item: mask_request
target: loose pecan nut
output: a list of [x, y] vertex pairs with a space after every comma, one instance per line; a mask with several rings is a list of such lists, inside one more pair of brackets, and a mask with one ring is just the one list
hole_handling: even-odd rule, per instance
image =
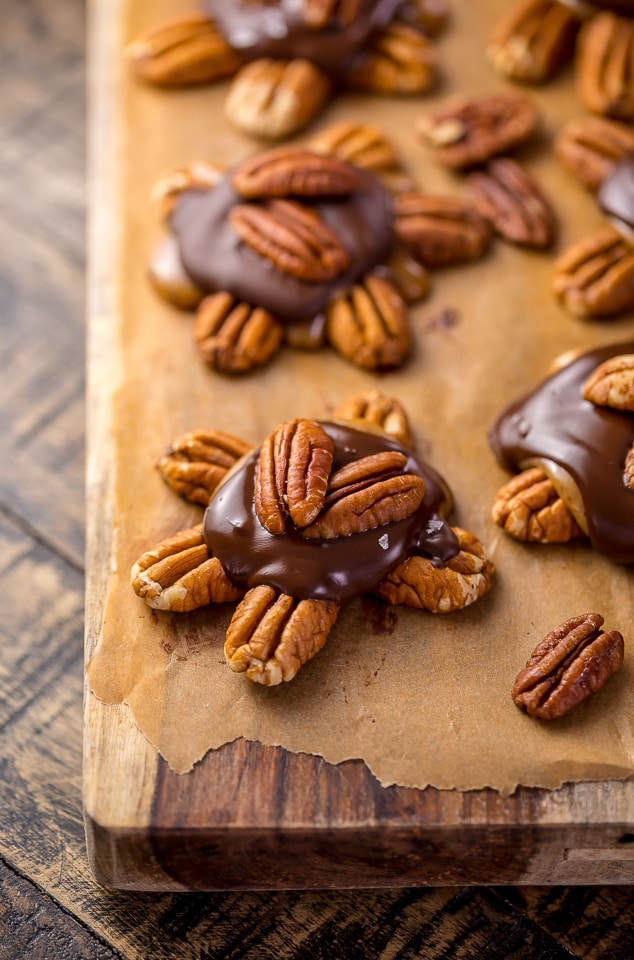
[[407, 413], [401, 404], [394, 398], [385, 395], [375, 390], [349, 397], [336, 408], [333, 415], [337, 418], [355, 422], [364, 427], [377, 428], [405, 448], [411, 449], [413, 445], [412, 433]]
[[606, 10], [599, 12], [584, 24], [578, 40], [575, 61], [575, 77], [580, 99], [588, 111], [622, 120], [634, 120], [634, 74], [631, 67], [634, 56], [634, 21]]
[[344, 29], [353, 25], [358, 18], [362, 5], [362, 0], [304, 0], [302, 12], [304, 21], [309, 27], [319, 30], [326, 28]]
[[344, 81], [352, 89], [366, 92], [408, 95], [425, 93], [434, 85], [437, 75], [437, 54], [433, 42], [421, 31], [409, 24], [393, 21], [369, 40], [346, 71]]
[[316, 520], [301, 532], [306, 539], [333, 539], [367, 531], [411, 516], [419, 507], [425, 492], [425, 483], [419, 475], [402, 472], [407, 458], [397, 451], [390, 451], [355, 460], [331, 475], [323, 508]]
[[490, 237], [490, 230], [486, 221], [472, 205], [459, 197], [426, 195], [418, 193], [406, 193], [395, 198], [395, 232], [398, 240], [422, 263], [429, 268], [445, 267], [478, 259], [486, 251]]
[[349, 194], [359, 186], [360, 178], [357, 170], [350, 164], [335, 156], [319, 154], [311, 150], [293, 147], [279, 147], [256, 155], [243, 162], [233, 174], [232, 185], [240, 196], [249, 200], [271, 198], [336, 196]]
[[566, 169], [591, 191], [596, 192], [607, 178], [627, 155], [634, 153], [634, 131], [624, 124], [601, 117], [586, 116], [571, 120], [562, 127], [555, 140], [555, 153]]
[[263, 443], [257, 463], [254, 492], [254, 506], [259, 520], [270, 533], [277, 535], [284, 533], [287, 515], [291, 518], [297, 528], [307, 527], [318, 515], [324, 504], [333, 458], [333, 443], [321, 426], [312, 420], [295, 419], [278, 427]]
[[494, 570], [494, 565], [478, 538], [462, 528], [454, 527], [460, 551], [441, 568], [428, 559], [419, 555], [414, 555], [402, 563], [375, 588], [373, 594], [394, 605], [404, 605], [437, 613], [446, 613], [465, 608], [486, 594], [491, 587]]
[[290, 137], [309, 124], [322, 109], [331, 92], [331, 83], [326, 74], [317, 66], [309, 61], [298, 58], [289, 61], [264, 59], [256, 60], [242, 67], [232, 82], [225, 101], [225, 112], [233, 124], [250, 136], [266, 140], [275, 140]]
[[211, 190], [218, 184], [224, 172], [222, 167], [217, 164], [204, 160], [196, 160], [170, 170], [158, 178], [153, 185], [151, 193], [151, 199], [158, 207], [159, 215], [162, 220], [167, 221], [172, 213], [178, 199], [182, 193], [188, 190]]
[[561, 717], [602, 687], [622, 666], [624, 654], [624, 637], [617, 631], [602, 632], [604, 618], [595, 612], [568, 619], [545, 637], [533, 652], [525, 667], [517, 676], [512, 691], [514, 704], [534, 718], [549, 720]]
[[512, 537], [522, 542], [555, 543], [566, 543], [573, 539], [585, 535], [568, 507], [557, 491], [552, 481], [541, 468], [534, 467], [525, 470], [515, 476], [498, 491], [492, 510], [492, 520]]
[[218, 371], [230, 374], [245, 373], [268, 362], [279, 349], [283, 336], [283, 326], [267, 311], [236, 300], [229, 293], [222, 291], [204, 298], [197, 311], [194, 327], [194, 340], [204, 361]]
[[322, 154], [331, 154], [357, 167], [378, 172], [389, 171], [399, 167], [400, 163], [393, 146], [380, 129], [370, 124], [344, 120], [331, 125], [313, 136], [309, 142], [310, 149]]
[[634, 309], [634, 250], [614, 227], [606, 225], [564, 251], [555, 262], [553, 276], [553, 292], [567, 310], [579, 316], [596, 318], [616, 316]]
[[306, 282], [326, 282], [336, 279], [349, 266], [349, 256], [339, 238], [315, 211], [293, 201], [276, 199], [259, 206], [250, 204], [240, 204], [232, 208], [229, 215], [231, 225], [242, 241], [261, 256], [270, 260], [279, 271]]
[[164, 611], [187, 612], [212, 603], [223, 603], [239, 599], [244, 591], [238, 588], [228, 579], [219, 560], [209, 555], [202, 533], [202, 525], [197, 525], [161, 542], [151, 550], [144, 553], [134, 565], [131, 572], [131, 584], [133, 589], [150, 607]]
[[388, 369], [401, 366], [410, 348], [411, 338], [406, 305], [396, 288], [387, 280], [371, 273], [351, 289], [333, 298], [326, 310], [326, 332], [329, 343], [344, 357], [362, 368], [371, 369]]
[[568, 59], [574, 49], [574, 44], [580, 21], [568, 5], [557, 0], [515, 0], [497, 22], [490, 36], [486, 49], [486, 55], [497, 71], [514, 80], [533, 82], [543, 81], [551, 77]]
[[237, 608], [227, 630], [225, 645], [225, 654], [230, 667], [236, 672], [244, 672], [251, 681], [268, 686], [291, 680], [302, 666], [316, 655], [323, 646], [339, 612], [339, 605], [333, 601], [315, 600], [298, 600], [283, 594], [278, 594], [272, 587], [262, 585], [249, 590]]
[[583, 397], [597, 405], [609, 407], [618, 410], [634, 411], [634, 354], [619, 354], [598, 365], [586, 380], [583, 387]]
[[439, 110], [421, 121], [419, 130], [424, 139], [434, 148], [434, 153], [439, 162], [451, 168], [462, 169], [482, 163], [497, 155], [508, 152], [530, 138], [535, 132], [539, 123], [538, 111], [530, 99], [519, 94], [509, 93], [496, 93], [480, 97], [469, 98], [462, 96], [454, 96]]
[[217, 430], [199, 429], [177, 437], [157, 463], [157, 469], [169, 487], [187, 500], [206, 506], [219, 483], [240, 458], [251, 450], [251, 446], [235, 436]]
[[137, 74], [145, 81], [162, 86], [181, 86], [203, 84], [231, 76], [238, 70], [242, 63], [241, 55], [230, 47], [213, 22], [205, 15], [187, 15], [142, 35], [126, 47], [126, 54]]
[[470, 174], [467, 180], [466, 196], [471, 205], [487, 220], [499, 235], [513, 243], [537, 249], [544, 249], [551, 245], [554, 236], [555, 218], [553, 208], [533, 179], [516, 161], [509, 158], [499, 158], [490, 161], [485, 171], [477, 171]]

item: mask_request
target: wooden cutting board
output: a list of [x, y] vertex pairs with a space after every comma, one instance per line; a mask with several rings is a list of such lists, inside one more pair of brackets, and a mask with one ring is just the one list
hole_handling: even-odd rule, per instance
[[[186, 775], [175, 774], [137, 727], [128, 706], [103, 704], [87, 689], [85, 699], [84, 805], [90, 863], [97, 879], [108, 887], [154, 890], [362, 887], [500, 883], [559, 884], [627, 883], [634, 881], [634, 780], [571, 783], [555, 791], [520, 787], [510, 798], [491, 790], [445, 790], [382, 786], [362, 761], [346, 761], [333, 766], [320, 757], [240, 739], [211, 751]], [[88, 519], [86, 657], [90, 659], [103, 628], [114, 538], [122, 518], [116, 515], [112, 429], [118, 416], [115, 391], [123, 348], [118, 323], [122, 223], [118, 220], [117, 190], [132, 175], [126, 164], [129, 132], [120, 114], [120, 55], [127, 0], [93, 0], [91, 32], [91, 216], [90, 233], [87, 505]]]

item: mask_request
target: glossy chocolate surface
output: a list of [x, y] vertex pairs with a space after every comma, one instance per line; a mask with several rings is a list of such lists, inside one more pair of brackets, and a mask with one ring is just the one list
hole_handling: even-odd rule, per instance
[[602, 211], [615, 222], [616, 226], [624, 226], [630, 235], [634, 235], [634, 155], [627, 157], [619, 163], [610, 175], [605, 180], [598, 191], [598, 202]]
[[383, 27], [392, 19], [396, 10], [403, 5], [403, 0], [364, 0], [358, 15], [350, 26], [338, 29], [336, 25], [317, 29], [306, 24], [303, 14], [303, 0], [280, 0], [276, 3], [248, 3], [225, 0], [205, 0], [204, 7], [231, 46], [250, 60], [265, 57], [279, 59], [303, 58], [311, 61], [332, 74], [342, 71], [373, 30]]
[[285, 534], [274, 536], [262, 526], [254, 511], [253, 492], [255, 469], [259, 451], [248, 455], [217, 491], [205, 513], [204, 535], [210, 554], [219, 558], [227, 574], [236, 584], [250, 587], [265, 583], [291, 596], [302, 599], [328, 599], [341, 602], [369, 591], [406, 558], [415, 553], [423, 554], [441, 565], [459, 551], [456, 537], [443, 516], [451, 509], [451, 495], [444, 481], [433, 468], [416, 460], [413, 455], [394, 442], [378, 434], [362, 431], [341, 422], [323, 422], [322, 426], [334, 443], [333, 471], [353, 460], [385, 450], [399, 450], [408, 456], [405, 472], [413, 472], [423, 477], [426, 489], [421, 506], [411, 517], [359, 534], [319, 541], [303, 539], [289, 521]]
[[599, 9], [600, 10], [607, 9], [625, 16], [634, 17], [634, 0], [592, 0], [591, 6]]
[[324, 310], [334, 293], [348, 288], [386, 258], [392, 246], [392, 200], [377, 177], [368, 171], [359, 170], [360, 187], [348, 196], [320, 198], [314, 202], [301, 201], [315, 210], [338, 236], [350, 256], [350, 267], [332, 282], [311, 283], [302, 281], [277, 269], [271, 260], [261, 256], [241, 241], [229, 222], [228, 213], [235, 205], [246, 202], [234, 190], [231, 183], [232, 171], [228, 172], [214, 189], [206, 191], [190, 190], [181, 195], [171, 219], [171, 228], [178, 241], [181, 258], [186, 271], [197, 285], [208, 291], [226, 290], [239, 299], [268, 309], [284, 322], [312, 319]]
[[530, 458], [544, 457], [567, 469], [578, 485], [585, 509], [591, 543], [598, 551], [621, 563], [634, 563], [634, 491], [625, 488], [623, 477], [625, 457], [634, 440], [634, 414], [597, 406], [582, 397], [584, 382], [597, 365], [616, 355], [634, 352], [634, 341], [590, 350], [549, 377], [532, 392], [509, 405], [497, 420], [489, 434], [491, 446], [500, 464], [512, 471], [519, 471]]

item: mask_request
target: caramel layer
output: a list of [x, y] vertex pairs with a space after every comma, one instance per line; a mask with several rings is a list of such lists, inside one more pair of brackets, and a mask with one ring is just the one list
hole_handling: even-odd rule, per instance
[[598, 193], [598, 202], [601, 210], [615, 222], [617, 226], [625, 227], [626, 231], [630, 236], [634, 235], [634, 157], [628, 156], [618, 165], [602, 184]]

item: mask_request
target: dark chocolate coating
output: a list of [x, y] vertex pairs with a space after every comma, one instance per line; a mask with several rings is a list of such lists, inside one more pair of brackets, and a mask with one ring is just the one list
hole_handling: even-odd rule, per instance
[[591, 0], [591, 6], [598, 8], [600, 10], [607, 9], [625, 16], [634, 17], [634, 0]]
[[322, 29], [315, 29], [306, 24], [303, 17], [301, 0], [280, 0], [276, 4], [235, 2], [235, 0], [205, 0], [204, 7], [216, 24], [229, 44], [250, 60], [262, 58], [285, 59], [301, 58], [309, 60], [333, 75], [342, 72], [372, 31], [388, 24], [397, 9], [403, 5], [403, 0], [365, 0], [356, 19], [350, 26], [343, 28], [329, 25]]
[[362, 431], [340, 422], [323, 422], [322, 426], [334, 443], [333, 471], [353, 460], [385, 450], [399, 450], [409, 457], [404, 471], [421, 475], [425, 482], [425, 494], [420, 507], [411, 517], [364, 532], [334, 539], [313, 541], [301, 537], [289, 521], [285, 534], [273, 536], [260, 524], [253, 506], [254, 477], [259, 450], [247, 456], [216, 492], [204, 514], [204, 536], [210, 554], [219, 558], [227, 575], [237, 584], [249, 588], [265, 583], [288, 595], [301, 599], [320, 599], [341, 602], [369, 591], [405, 559], [415, 553], [423, 554], [441, 565], [458, 552], [457, 538], [444, 518], [452, 506], [451, 494], [445, 482], [433, 468], [419, 462], [407, 451], [394, 442], [377, 434]]
[[597, 195], [599, 205], [602, 211], [614, 221], [625, 226], [630, 232], [634, 234], [634, 155], [627, 157], [619, 163], [602, 184]]
[[529, 458], [544, 457], [567, 469], [578, 485], [586, 513], [589, 537], [596, 550], [618, 562], [628, 564], [634, 562], [634, 492], [623, 484], [624, 459], [634, 440], [634, 414], [597, 406], [582, 396], [584, 382], [597, 365], [614, 356], [634, 352], [634, 341], [594, 349], [573, 360], [569, 365], [551, 375], [532, 392], [509, 405], [502, 413], [490, 431], [489, 438], [492, 449], [501, 465], [512, 471], [520, 471]]
[[198, 286], [209, 291], [226, 290], [240, 300], [266, 308], [284, 322], [294, 322], [313, 318], [322, 312], [334, 294], [351, 286], [385, 259], [391, 250], [393, 213], [391, 198], [376, 176], [368, 171], [359, 170], [360, 187], [347, 196], [318, 198], [314, 203], [303, 199], [303, 203], [315, 209], [337, 235], [349, 254], [350, 267], [331, 282], [312, 283], [301, 281], [277, 269], [271, 260], [261, 256], [241, 241], [229, 222], [228, 213], [235, 205], [246, 202], [232, 189], [231, 180], [233, 171], [229, 171], [215, 188], [209, 191], [189, 190], [181, 195], [171, 219], [171, 228], [178, 241], [181, 258], [186, 272]]

